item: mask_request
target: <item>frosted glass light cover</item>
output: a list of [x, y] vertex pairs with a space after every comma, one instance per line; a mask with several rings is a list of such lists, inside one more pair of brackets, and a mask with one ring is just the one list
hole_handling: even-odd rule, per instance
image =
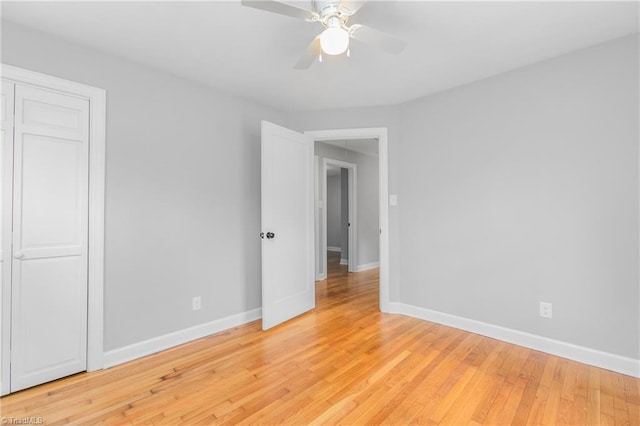
[[320, 35], [320, 42], [322, 50], [329, 55], [338, 55], [344, 53], [347, 49], [349, 45], [349, 34], [344, 29], [337, 27], [329, 27]]

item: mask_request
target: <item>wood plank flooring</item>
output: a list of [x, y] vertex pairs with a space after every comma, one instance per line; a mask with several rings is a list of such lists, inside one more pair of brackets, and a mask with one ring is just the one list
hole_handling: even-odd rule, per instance
[[81, 374], [0, 398], [1, 417], [6, 418], [40, 417], [48, 424], [283, 424], [288, 425], [333, 424], [497, 425], [501, 424], [590, 425], [607, 424], [640, 425], [640, 380], [444, 326], [399, 315], [385, 315], [378, 311], [378, 270], [350, 274], [336, 262], [336, 253], [331, 253], [329, 279], [317, 284], [317, 309], [266, 332], [261, 331], [258, 321], [103, 371]]

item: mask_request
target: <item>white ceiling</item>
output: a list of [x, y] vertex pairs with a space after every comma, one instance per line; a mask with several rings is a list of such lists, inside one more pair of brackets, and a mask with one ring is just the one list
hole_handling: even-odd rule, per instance
[[[615, 38], [638, 32], [638, 2], [424, 2], [369, 2], [353, 17], [350, 23], [364, 23], [408, 41], [408, 49], [394, 57], [353, 40], [350, 57], [331, 57], [305, 71], [294, 70], [293, 66], [302, 51], [321, 29], [320, 25], [245, 7], [238, 0], [209, 2], [1, 2], [2, 18], [186, 78], [287, 111], [397, 104]], [[307, 7], [309, 1], [296, 3]]]

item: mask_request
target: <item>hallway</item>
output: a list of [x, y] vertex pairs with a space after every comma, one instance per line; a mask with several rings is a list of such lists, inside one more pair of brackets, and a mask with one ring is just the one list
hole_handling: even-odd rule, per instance
[[316, 282], [316, 309], [326, 308], [335, 303], [341, 304], [350, 303], [358, 304], [363, 309], [378, 308], [379, 304], [378, 275], [378, 268], [371, 270], [358, 273], [348, 273], [348, 265], [340, 265], [341, 252], [327, 251], [327, 265], [328, 279]]

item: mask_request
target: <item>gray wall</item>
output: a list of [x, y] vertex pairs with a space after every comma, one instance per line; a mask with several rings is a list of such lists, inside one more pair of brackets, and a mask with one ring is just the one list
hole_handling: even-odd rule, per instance
[[[357, 253], [357, 266], [379, 261], [378, 222], [378, 157], [360, 153], [320, 142], [315, 142], [315, 155], [319, 157], [321, 165], [323, 157], [357, 164], [357, 182], [358, 186], [357, 199], [358, 242]], [[343, 251], [342, 258], [347, 259], [349, 253]], [[346, 204], [348, 212], [348, 198]]]
[[339, 175], [327, 176], [327, 247], [342, 247], [341, 219], [342, 215], [342, 196], [341, 191], [342, 187], [341, 180], [341, 176]]
[[[400, 152], [400, 181], [401, 301], [411, 304], [633, 358], [639, 358], [639, 174], [638, 39], [636, 35], [547, 61], [406, 104], [401, 109], [402, 146]], [[538, 301], [553, 302], [553, 320], [539, 318]]]
[[[105, 349], [110, 350], [234, 314], [261, 307], [260, 216], [260, 120], [265, 119], [286, 125], [286, 117], [280, 112], [128, 62], [8, 23], [2, 22], [2, 62], [107, 89], [105, 308]], [[191, 312], [191, 296], [202, 296], [202, 311]]]

